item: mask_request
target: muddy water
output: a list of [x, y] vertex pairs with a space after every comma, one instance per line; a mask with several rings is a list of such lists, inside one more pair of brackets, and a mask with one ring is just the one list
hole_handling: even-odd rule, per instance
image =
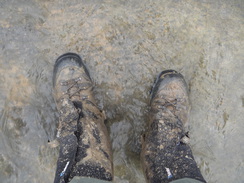
[[240, 0], [214, 0], [191, 0], [185, 1], [171, 0], [149, 1], [143, 0], [115, 1], [109, 0], [99, 1], [72, 0], [68, 1], [60, 0], [1, 0], [0, 5], [0, 135], [0, 180], [4, 183], [48, 183], [53, 181], [58, 152], [58, 148], [52, 148], [46, 143], [55, 139], [58, 115], [52, 95], [52, 71], [55, 60], [60, 54], [70, 51], [79, 53], [85, 61], [96, 84], [96, 96], [100, 105], [107, 113], [107, 125], [110, 131], [112, 141], [114, 160], [115, 182], [122, 183], [141, 183], [145, 182], [141, 169], [139, 160], [140, 144], [140, 136], [146, 129], [149, 93], [153, 80], [160, 71], [166, 69], [174, 69], [179, 71], [184, 75], [189, 87], [192, 108], [189, 121], [189, 126], [191, 141], [191, 146], [197, 162], [206, 180], [211, 183], [215, 182], [224, 183], [244, 181], [244, 148], [243, 144], [244, 132], [244, 59], [244, 2]]

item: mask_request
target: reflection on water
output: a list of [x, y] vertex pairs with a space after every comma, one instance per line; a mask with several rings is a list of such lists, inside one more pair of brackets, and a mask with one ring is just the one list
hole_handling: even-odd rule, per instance
[[244, 63], [243, 58], [244, 40], [244, 4], [242, 0], [220, 0], [212, 1], [208, 0], [172, 1], [161, 0], [151, 1], [142, 0], [116, 1], [105, 0], [81, 1], [76, 0], [68, 1], [28, 0], [12, 1], [2, 0], [0, 4], [0, 46], [0, 178], [3, 183], [27, 182], [36, 183], [43, 182], [48, 183], [53, 181], [54, 174], [59, 147], [53, 148], [46, 143], [55, 139], [57, 121], [58, 116], [52, 96], [52, 71], [55, 59], [61, 54], [70, 51], [79, 53], [85, 61], [96, 84], [96, 95], [100, 106], [105, 109], [107, 116], [107, 123], [112, 141], [114, 157], [115, 182], [122, 183], [126, 182], [137, 183], [145, 182], [142, 172], [139, 158], [140, 148], [140, 136], [146, 129], [149, 93], [153, 80], [161, 70], [171, 68], [179, 71], [184, 75], [189, 87], [192, 107], [189, 125], [191, 144], [196, 160], [207, 182], [244, 182], [244, 150], [241, 144], [244, 137], [243, 127], [244, 93]]

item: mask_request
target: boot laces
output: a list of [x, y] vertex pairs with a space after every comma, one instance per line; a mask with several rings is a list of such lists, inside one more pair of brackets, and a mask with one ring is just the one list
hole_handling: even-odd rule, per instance
[[[79, 78], [72, 79], [65, 81], [61, 81], [61, 83], [59, 83], [63, 86], [67, 86], [68, 87], [64, 93], [63, 91], [63, 94], [61, 98], [66, 98], [64, 97], [68, 95], [68, 98], [70, 98], [74, 96], [81, 96], [79, 95], [80, 91], [85, 90], [86, 90], [92, 87], [92, 84], [89, 78], [85, 75], [83, 75], [83, 78], [85, 78], [86, 82], [81, 82], [83, 83], [79, 82], [82, 80], [82, 77], [77, 77]], [[88, 99], [88, 97], [89, 96], [86, 95], [82, 96], [83, 101], [84, 99]], [[72, 92], [72, 90], [74, 90], [75, 88], [75, 91]]]
[[[161, 111], [163, 115], [165, 112], [169, 113], [177, 118], [177, 114], [176, 116], [174, 110], [178, 109], [181, 106], [177, 104], [179, 103], [178, 102], [182, 100], [179, 98], [172, 100], [173, 101], [167, 100], [168, 99], [162, 97], [161, 99], [160, 97], [160, 100], [155, 101], [156, 105], [156, 108], [160, 110], [160, 113]], [[173, 109], [170, 108], [172, 107]]]
[[[86, 90], [87, 90], [93, 87], [93, 83], [92, 85], [90, 78], [85, 74], [84, 74], [80, 77], [76, 78], [65, 81], [63, 81], [60, 83], [62, 86], [66, 86], [68, 87], [64, 93], [63, 94], [61, 98], [61, 100], [68, 97], [68, 99], [72, 99], [70, 98], [75, 96], [79, 97], [82, 101], [87, 101], [87, 103], [92, 105], [93, 106], [94, 106], [100, 110], [99, 108], [93, 101], [89, 100], [89, 99], [88, 95], [81, 95], [80, 92]], [[81, 82], [82, 78], [82, 77], [86, 80], [85, 82]], [[74, 90], [75, 87], [75, 92]]]
[[[178, 98], [171, 100], [169, 100], [163, 97], [161, 97], [160, 100], [155, 101], [156, 105], [156, 108], [159, 110], [160, 114], [162, 117], [166, 115], [164, 114], [170, 114], [170, 116], [173, 116], [178, 121], [177, 126], [178, 124], [181, 129], [181, 124], [183, 124], [181, 120], [177, 114], [176, 115], [176, 110], [180, 110], [184, 108], [185, 107], [181, 105], [181, 102], [184, 102], [185, 99], [183, 98]], [[189, 144], [189, 136], [188, 131], [186, 132], [184, 132], [180, 138], [179, 136], [179, 142], [176, 144], [179, 145], [179, 143]]]

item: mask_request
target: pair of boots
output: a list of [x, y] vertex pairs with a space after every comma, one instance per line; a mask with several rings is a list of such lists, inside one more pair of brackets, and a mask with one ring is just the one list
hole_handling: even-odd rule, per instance
[[[76, 178], [85, 178], [90, 177], [93, 182], [106, 181], [113, 181], [113, 169], [111, 145], [109, 139], [108, 132], [104, 123], [105, 117], [104, 113], [98, 108], [93, 95], [93, 84], [88, 71], [78, 54], [68, 53], [59, 57], [55, 63], [53, 79], [54, 96], [60, 116], [59, 123], [58, 134], [57, 134], [60, 146], [59, 157], [57, 163], [57, 168], [54, 183], [67, 183]], [[190, 149], [186, 142], [188, 137], [184, 130], [184, 124], [187, 120], [187, 115], [189, 107], [187, 88], [183, 76], [175, 71], [171, 70], [161, 72], [153, 87], [150, 104], [151, 106], [149, 126], [149, 130], [143, 139], [143, 145], [141, 154], [141, 158], [147, 182], [154, 183], [170, 182], [174, 180], [181, 179], [186, 177], [205, 182], [197, 166]]]

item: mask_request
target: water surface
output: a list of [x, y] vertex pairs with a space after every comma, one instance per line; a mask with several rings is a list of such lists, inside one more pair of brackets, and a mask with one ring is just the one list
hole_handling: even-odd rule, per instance
[[107, 112], [107, 123], [112, 141], [114, 161], [115, 182], [122, 183], [141, 183], [145, 182], [142, 172], [139, 158], [140, 148], [140, 136], [146, 129], [149, 96], [149, 92], [153, 82], [158, 73], [165, 69], [175, 69], [183, 74], [189, 87], [192, 110], [190, 114], [189, 125], [192, 150], [203, 175], [208, 182], [215, 183], [244, 182], [244, 147], [242, 143], [244, 136], [244, 51], [244, 2], [240, 0], [190, 0], [186, 1], [172, 0], [156, 0], [152, 1], [142, 0], [106, 0], [102, 1], [98, 0], [85, 1], [79, 0], [1, 0], [0, 5], [0, 135], [0, 180], [4, 183], [49, 183], [53, 181], [58, 153], [58, 148], [50, 148], [46, 143], [55, 139], [58, 115], [52, 95], [52, 72], [55, 59], [60, 55], [66, 52], [75, 52], [81, 55], [89, 69], [96, 86], [96, 97], [100, 106]]

